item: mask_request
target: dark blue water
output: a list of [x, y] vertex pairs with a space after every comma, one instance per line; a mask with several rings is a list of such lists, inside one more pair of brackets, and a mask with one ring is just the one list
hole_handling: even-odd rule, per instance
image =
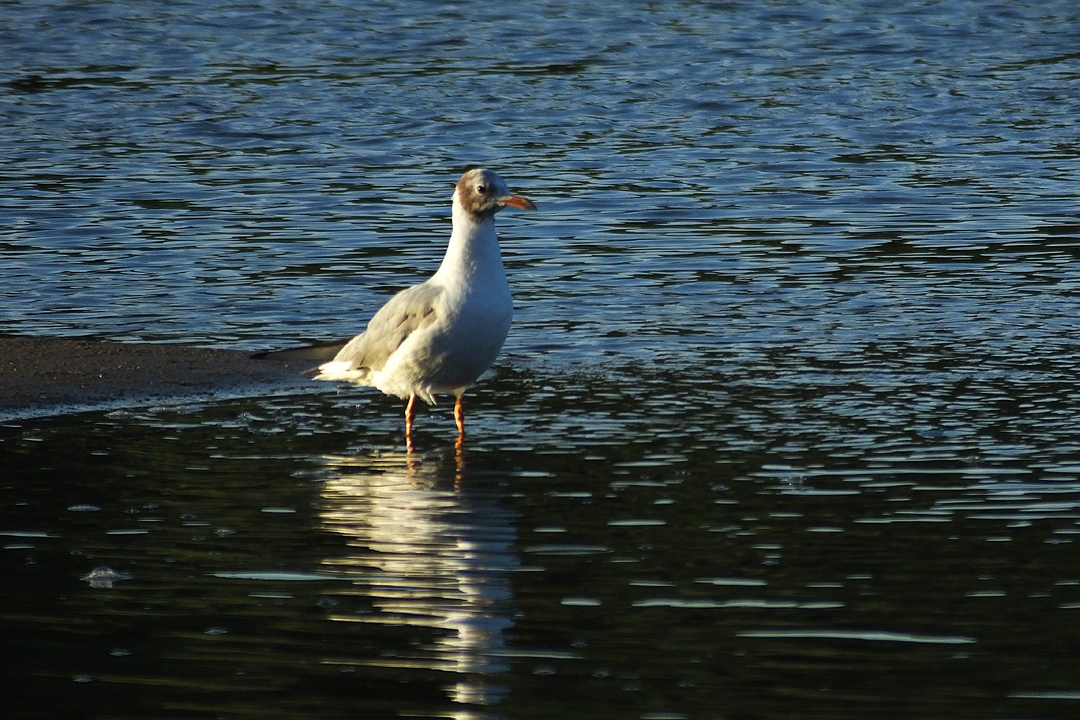
[[1080, 563], [1080, 205], [1080, 9], [1072, 2], [837, 2], [532, 3], [527, 5], [397, 3], [0, 3], [0, 332], [257, 349], [354, 334], [383, 298], [435, 270], [449, 234], [449, 193], [464, 166], [487, 163], [541, 212], [500, 216], [500, 234], [516, 303], [515, 326], [493, 375], [469, 394], [470, 437], [459, 453], [447, 406], [419, 418], [418, 456], [404, 455], [400, 403], [363, 389], [11, 422], [0, 427], [0, 596], [6, 705], [19, 717], [892, 718], [1070, 718], [1080, 713]]

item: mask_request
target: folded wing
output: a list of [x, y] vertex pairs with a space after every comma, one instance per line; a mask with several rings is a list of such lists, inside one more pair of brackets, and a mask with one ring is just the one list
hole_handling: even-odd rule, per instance
[[411, 335], [435, 323], [438, 318], [438, 299], [442, 289], [430, 283], [423, 283], [400, 292], [384, 305], [369, 323], [365, 332], [355, 337], [342, 348], [331, 361], [320, 366], [320, 372], [316, 379], [367, 382], [371, 374], [380, 371], [391, 357]]

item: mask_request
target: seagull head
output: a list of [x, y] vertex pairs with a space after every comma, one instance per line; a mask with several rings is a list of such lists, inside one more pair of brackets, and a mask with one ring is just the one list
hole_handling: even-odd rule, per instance
[[466, 172], [457, 184], [453, 200], [469, 213], [482, 220], [492, 218], [497, 212], [505, 207], [512, 207], [528, 210], [537, 209], [532, 201], [512, 193], [501, 178], [493, 171], [483, 168], [475, 168]]

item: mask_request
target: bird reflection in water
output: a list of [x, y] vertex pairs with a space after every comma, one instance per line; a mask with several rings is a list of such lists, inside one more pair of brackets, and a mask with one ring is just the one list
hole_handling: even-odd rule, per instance
[[445, 688], [458, 709], [451, 716], [465, 720], [486, 716], [457, 705], [488, 706], [499, 703], [509, 690], [491, 681], [493, 676], [508, 671], [504, 632], [514, 623], [510, 572], [520, 563], [512, 548], [516, 539], [515, 514], [500, 506], [501, 494], [492, 488], [469, 487], [462, 483], [463, 453], [460, 442], [455, 451], [453, 477], [438, 459], [420, 458], [414, 453], [325, 459], [336, 474], [325, 483], [322, 493], [321, 526], [348, 538], [348, 551], [341, 556], [325, 559], [322, 564], [336, 573], [355, 577], [354, 585], [362, 585], [374, 611], [366, 614], [332, 613], [330, 618], [339, 621], [432, 628], [438, 637], [429, 647], [410, 647], [407, 657], [401, 654], [356, 663], [386, 667], [435, 669], [459, 676]]

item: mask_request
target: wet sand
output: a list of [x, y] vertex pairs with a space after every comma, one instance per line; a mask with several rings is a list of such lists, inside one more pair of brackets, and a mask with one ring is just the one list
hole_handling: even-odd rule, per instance
[[255, 359], [246, 351], [208, 349], [162, 344], [129, 344], [76, 339], [0, 336], [0, 419], [48, 416], [76, 412], [253, 395], [316, 386], [315, 382], [299, 374], [314, 364], [309, 360]]

